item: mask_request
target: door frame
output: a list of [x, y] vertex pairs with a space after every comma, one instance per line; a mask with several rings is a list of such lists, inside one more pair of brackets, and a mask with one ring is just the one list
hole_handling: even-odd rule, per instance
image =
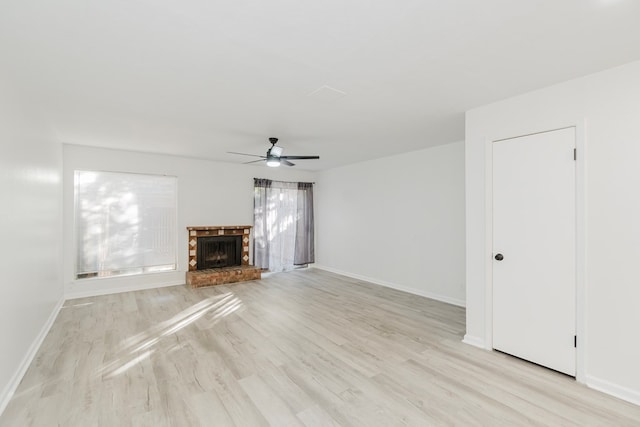
[[586, 282], [587, 278], [586, 265], [586, 138], [586, 120], [582, 119], [575, 122], [542, 128], [528, 129], [507, 135], [491, 138], [485, 141], [485, 253], [485, 348], [493, 351], [493, 200], [493, 144], [498, 141], [570, 128], [575, 128], [576, 147], [577, 153], [575, 172], [576, 244], [576, 284], [576, 333], [577, 337], [576, 360], [576, 382], [585, 383], [586, 351], [587, 340], [585, 311], [586, 307]]

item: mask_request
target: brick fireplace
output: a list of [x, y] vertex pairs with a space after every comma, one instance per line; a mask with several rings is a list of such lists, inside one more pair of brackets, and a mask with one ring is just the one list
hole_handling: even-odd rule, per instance
[[251, 226], [241, 226], [187, 226], [189, 241], [189, 270], [186, 274], [186, 283], [193, 288], [261, 279], [261, 268], [249, 265], [249, 247]]

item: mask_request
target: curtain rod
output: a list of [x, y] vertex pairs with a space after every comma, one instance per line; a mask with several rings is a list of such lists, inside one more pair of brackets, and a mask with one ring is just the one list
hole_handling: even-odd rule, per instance
[[[274, 181], [278, 181], [279, 180], [273, 180], [266, 178], [258, 178], [254, 177], [253, 179], [262, 179]], [[301, 183], [311, 184], [315, 184], [315, 182], [313, 182], [299, 181]], [[298, 183], [298, 181], [279, 181], [280, 182], [293, 182]]]

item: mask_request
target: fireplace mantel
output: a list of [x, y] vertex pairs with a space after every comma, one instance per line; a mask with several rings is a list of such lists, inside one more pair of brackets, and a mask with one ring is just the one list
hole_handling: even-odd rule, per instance
[[197, 231], [204, 231], [225, 230], [238, 230], [242, 229], [242, 230], [246, 229], [249, 230], [253, 227], [249, 225], [239, 225], [237, 226], [189, 226], [188, 225], [187, 230], [192, 231], [192, 230]]

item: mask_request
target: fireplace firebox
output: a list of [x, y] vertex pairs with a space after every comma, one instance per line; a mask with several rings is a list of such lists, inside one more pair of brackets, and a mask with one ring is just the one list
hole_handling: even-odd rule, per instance
[[197, 240], [197, 270], [206, 269], [228, 267], [241, 265], [242, 249], [242, 236], [238, 235], [231, 235], [227, 236], [215, 236], [199, 237]]

